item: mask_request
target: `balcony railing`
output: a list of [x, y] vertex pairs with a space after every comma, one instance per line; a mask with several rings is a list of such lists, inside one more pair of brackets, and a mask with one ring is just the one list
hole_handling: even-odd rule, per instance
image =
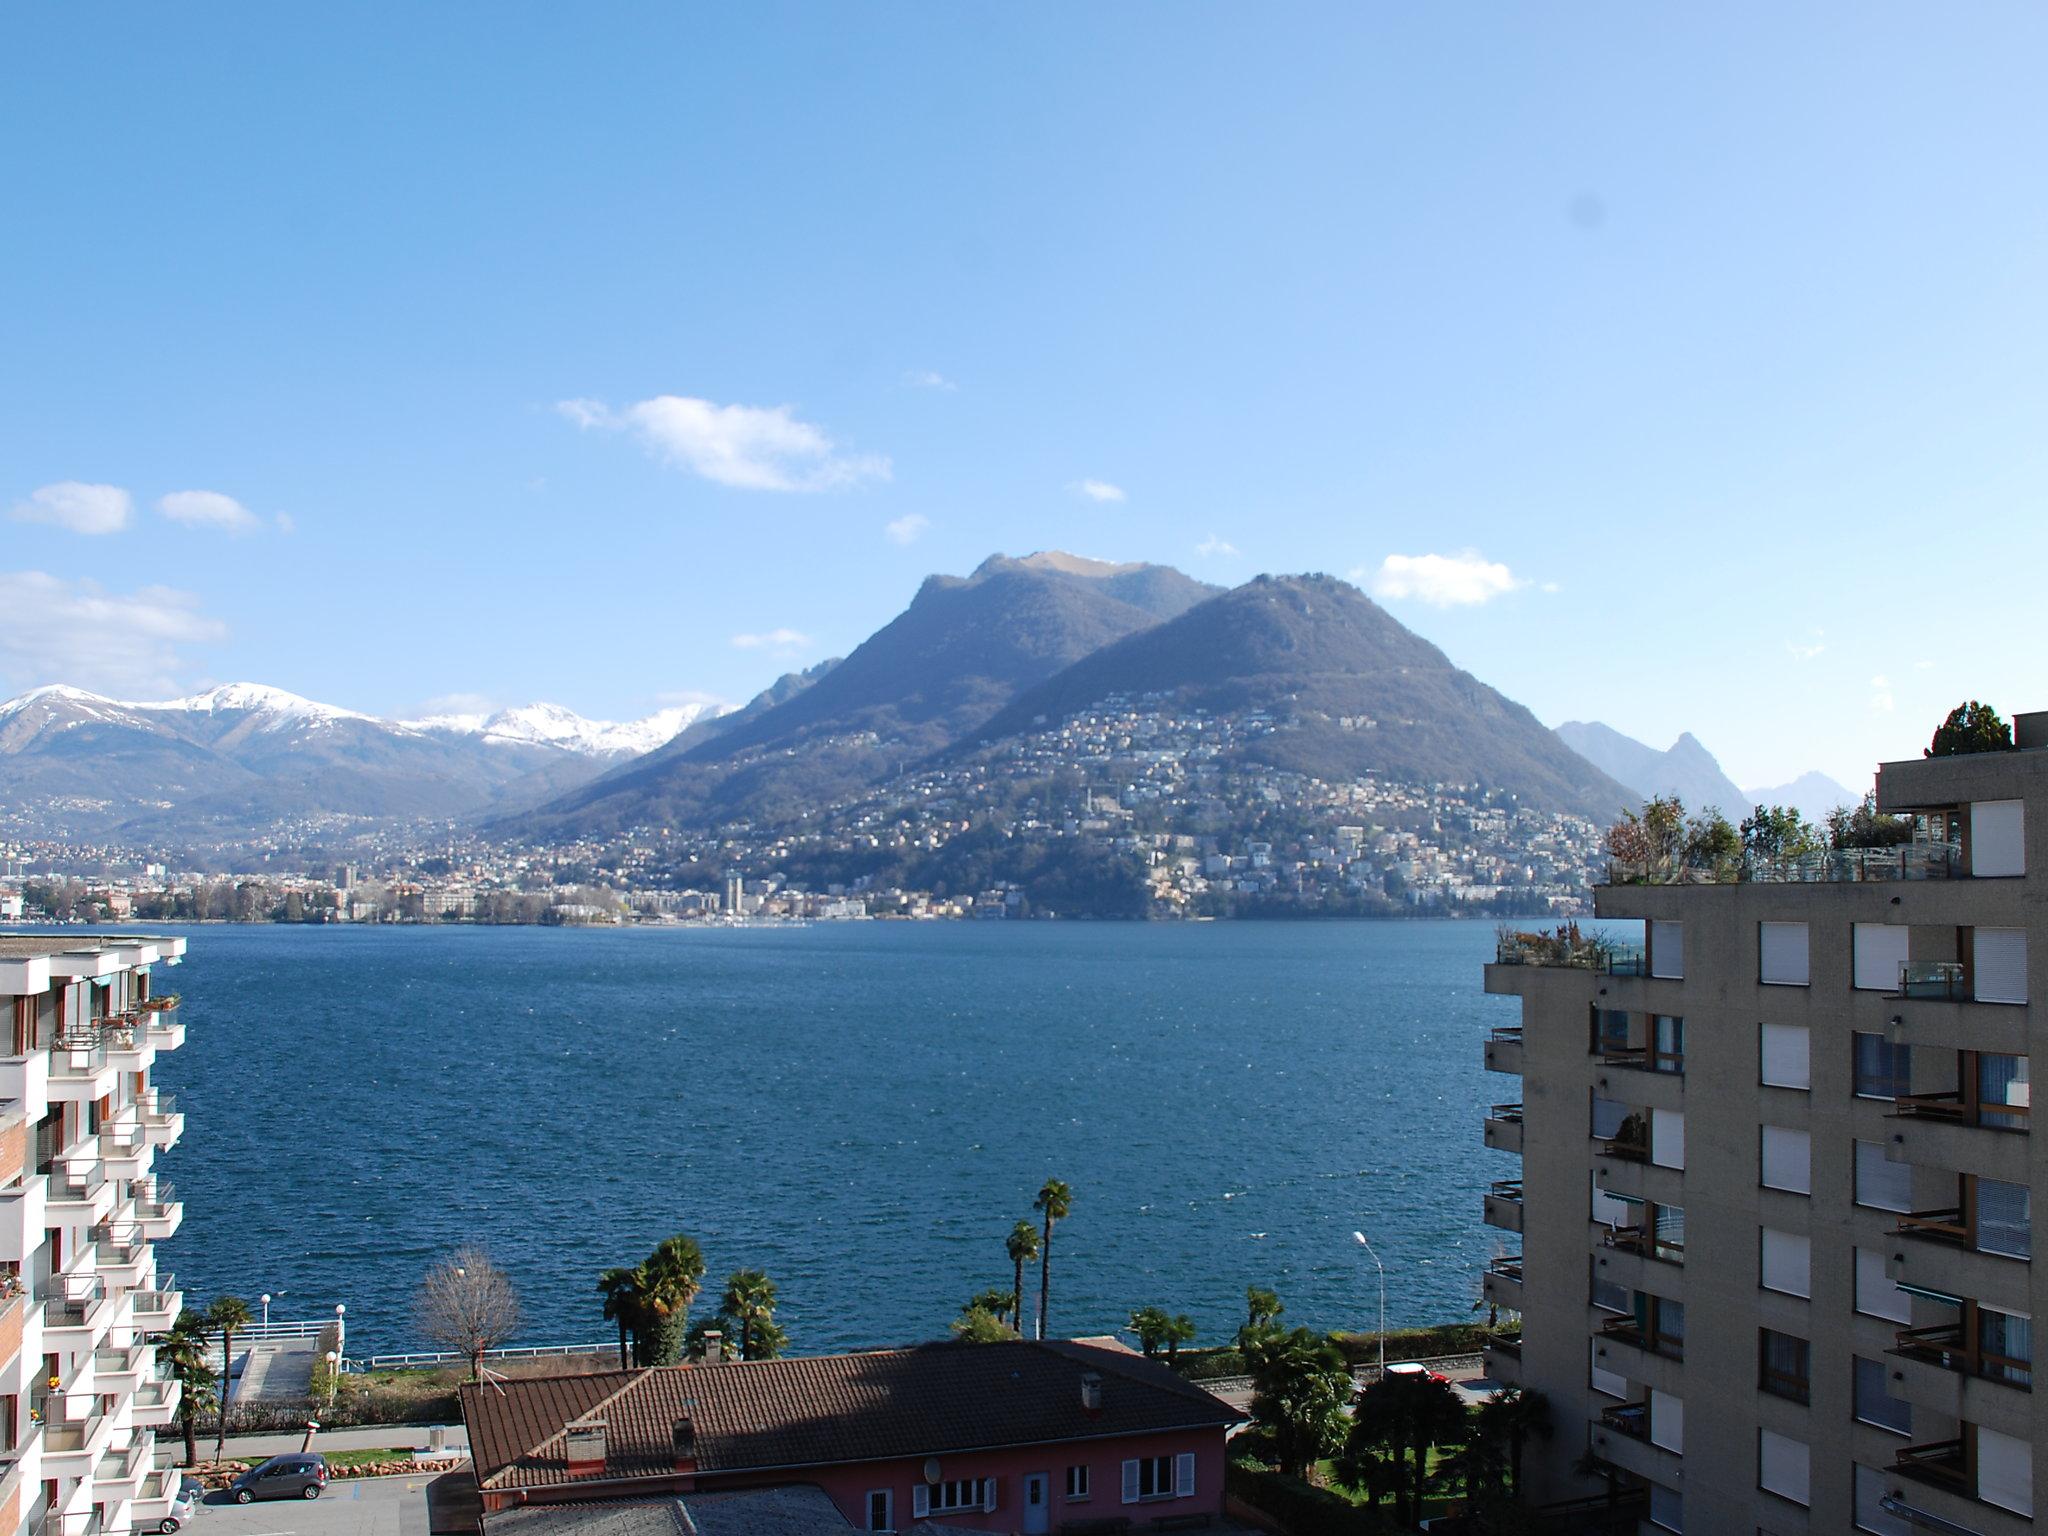
[[1965, 1213], [1959, 1206], [1899, 1214], [1894, 1229], [1894, 1235], [1915, 1237], [1931, 1241], [1968, 1246], [1973, 1240], [1973, 1234]]
[[1606, 1407], [1600, 1415], [1600, 1423], [1605, 1427], [1632, 1439], [1647, 1442], [1650, 1437], [1650, 1405], [1646, 1401]]
[[178, 1008], [181, 998], [179, 994], [167, 994], [162, 996], [145, 999], [138, 1006], [142, 1012], [158, 1014], [173, 1012]]
[[1894, 1470], [1905, 1476], [1935, 1485], [1973, 1494], [1963, 1439], [1959, 1438], [1902, 1448], [1895, 1455]]
[[1490, 1106], [1486, 1119], [1493, 1122], [1520, 1125], [1523, 1120], [1523, 1106], [1520, 1102], [1509, 1104], [1497, 1104]]
[[1659, 1240], [1653, 1231], [1638, 1226], [1612, 1228], [1603, 1235], [1602, 1245], [1616, 1250], [1674, 1264], [1683, 1264], [1683, 1244], [1669, 1239]]
[[159, 1219], [169, 1214], [170, 1208], [177, 1203], [174, 1185], [162, 1181], [152, 1190], [139, 1191], [135, 1198], [135, 1210], [139, 1218]]
[[1899, 1094], [1895, 1100], [1897, 1116], [1904, 1118], [1979, 1126], [1989, 1129], [2028, 1131], [2029, 1105], [1982, 1100], [1957, 1090], [1924, 1094]]
[[1484, 1273], [1520, 1284], [1523, 1277], [1523, 1261], [1520, 1255], [1495, 1257], [1487, 1265]]
[[1898, 1330], [1892, 1354], [1961, 1374], [2007, 1384], [2031, 1392], [2031, 1361], [1983, 1351], [1976, 1347], [1969, 1331], [1961, 1322]]
[[1528, 932], [1504, 934], [1497, 940], [1496, 959], [1497, 964], [1578, 969], [1619, 976], [1647, 975], [1646, 955], [1642, 947], [1616, 944], [1597, 937]]
[[1648, 1141], [1631, 1137], [1596, 1137], [1594, 1139], [1596, 1155], [1608, 1157], [1621, 1161], [1636, 1163], [1649, 1163], [1651, 1156], [1651, 1150]]
[[1495, 1180], [1489, 1186], [1487, 1193], [1493, 1198], [1517, 1204], [1523, 1203], [1523, 1181], [1519, 1179]]
[[1524, 1040], [1524, 1028], [1520, 1025], [1494, 1026], [1487, 1036], [1487, 1044], [1521, 1044]]
[[1912, 999], [1967, 1001], [1972, 999], [1972, 989], [1964, 967], [1960, 962], [1946, 961], [1909, 962], [1902, 963], [1899, 996]]
[[1677, 858], [1645, 860], [1609, 860], [1606, 873], [1607, 885], [1687, 885], [1755, 883], [1851, 883], [1960, 878], [1966, 874], [1958, 844], [1915, 842], [1879, 848], [1832, 849], [1792, 858], [1761, 858], [1750, 856], [1707, 865], [1687, 863]]
[[1666, 1334], [1649, 1334], [1631, 1317], [1608, 1318], [1598, 1329], [1601, 1336], [1674, 1361], [1682, 1361], [1684, 1357], [1683, 1339]]

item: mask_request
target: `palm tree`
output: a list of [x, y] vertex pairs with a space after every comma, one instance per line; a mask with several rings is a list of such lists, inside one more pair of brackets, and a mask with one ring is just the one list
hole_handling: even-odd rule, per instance
[[205, 1314], [204, 1322], [209, 1331], [217, 1330], [221, 1337], [222, 1367], [219, 1379], [220, 1407], [215, 1461], [223, 1460], [228, 1413], [228, 1399], [231, 1388], [232, 1345], [234, 1333], [252, 1324], [252, 1314], [247, 1300], [231, 1295], [224, 1295], [215, 1299]]
[[1017, 1297], [1015, 1292], [990, 1288], [977, 1293], [969, 1302], [966, 1310], [978, 1310], [985, 1311], [1008, 1324], [1013, 1322], [1017, 1309]]
[[1250, 1411], [1253, 1422], [1269, 1434], [1280, 1470], [1297, 1478], [1340, 1444], [1344, 1435], [1344, 1407], [1351, 1390], [1351, 1375], [1341, 1353], [1327, 1338], [1302, 1327], [1286, 1334], [1269, 1327], [1247, 1337], [1243, 1347], [1254, 1390]]
[[1167, 1319], [1167, 1330], [1164, 1336], [1167, 1352], [1167, 1363], [1170, 1368], [1176, 1365], [1178, 1348], [1184, 1344], [1192, 1343], [1196, 1336], [1196, 1324], [1185, 1314], [1176, 1314]]
[[608, 1321], [615, 1322], [619, 1331], [619, 1363], [622, 1370], [629, 1366], [628, 1337], [638, 1333], [644, 1313], [643, 1301], [639, 1289], [639, 1275], [636, 1269], [624, 1267], [616, 1267], [605, 1271], [598, 1277], [597, 1288], [603, 1297], [603, 1316]]
[[1508, 1471], [1508, 1494], [1518, 1497], [1524, 1447], [1532, 1434], [1547, 1438], [1552, 1430], [1548, 1402], [1540, 1392], [1527, 1392], [1518, 1386], [1508, 1385], [1480, 1405], [1475, 1416], [1475, 1435], [1490, 1442], [1504, 1452]]
[[1253, 1332], [1275, 1321], [1284, 1311], [1284, 1307], [1276, 1291], [1254, 1285], [1246, 1285], [1247, 1318], [1244, 1331]]
[[206, 1330], [200, 1318], [190, 1311], [182, 1312], [169, 1331], [155, 1339], [157, 1357], [181, 1386], [178, 1414], [185, 1445], [185, 1466], [197, 1465], [197, 1425], [201, 1414], [218, 1405], [215, 1374], [205, 1360]]
[[1350, 1437], [1354, 1458], [1361, 1461], [1374, 1450], [1384, 1448], [1397, 1462], [1405, 1458], [1408, 1469], [1397, 1490], [1397, 1519], [1410, 1526], [1421, 1510], [1430, 1449], [1458, 1442], [1467, 1427], [1467, 1406], [1445, 1379], [1427, 1373], [1389, 1373], [1364, 1388], [1356, 1398]]
[[1041, 1287], [1037, 1319], [1036, 1336], [1040, 1341], [1045, 1338], [1048, 1318], [1052, 1237], [1055, 1224], [1068, 1216], [1071, 1208], [1071, 1191], [1066, 1183], [1057, 1179], [1048, 1179], [1037, 1195], [1033, 1207], [1043, 1214], [1043, 1234], [1041, 1252]]
[[1040, 1244], [1037, 1229], [1028, 1221], [1018, 1220], [1006, 1240], [1006, 1249], [1014, 1264], [1013, 1291], [1017, 1299], [1012, 1313], [1017, 1333], [1022, 1334], [1022, 1279], [1025, 1262], [1039, 1256]]
[[640, 1337], [642, 1365], [671, 1365], [680, 1361], [688, 1311], [700, 1289], [705, 1267], [701, 1251], [695, 1240], [680, 1234], [662, 1241], [634, 1273], [647, 1320]]
[[1162, 1309], [1150, 1306], [1133, 1311], [1129, 1319], [1129, 1328], [1138, 1337], [1144, 1357], [1151, 1358], [1166, 1341], [1173, 1325]]
[[722, 1315], [737, 1323], [739, 1330], [740, 1357], [745, 1360], [772, 1358], [774, 1351], [764, 1350], [763, 1324], [773, 1330], [773, 1315], [776, 1304], [776, 1288], [774, 1282], [761, 1270], [740, 1270], [728, 1277], [721, 1303]]

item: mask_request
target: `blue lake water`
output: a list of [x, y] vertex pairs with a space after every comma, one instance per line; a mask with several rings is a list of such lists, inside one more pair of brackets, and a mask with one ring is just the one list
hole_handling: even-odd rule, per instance
[[1369, 1327], [1378, 1308], [1374, 1276], [1350, 1233], [1364, 1225], [1387, 1263], [1390, 1322], [1469, 1317], [1483, 1264], [1507, 1236], [1481, 1224], [1481, 1189], [1516, 1163], [1480, 1145], [1483, 1105], [1518, 1095], [1516, 1082], [1484, 1073], [1480, 1038], [1518, 1005], [1482, 994], [1490, 922], [1364, 924], [875, 924], [660, 930], [191, 927], [188, 961], [157, 984], [183, 993], [188, 1043], [156, 1069], [188, 1115], [184, 1141], [162, 1163], [187, 1210], [160, 1263], [197, 1302], [223, 1290], [274, 1294], [273, 1317], [312, 1317], [347, 1303], [352, 1354], [419, 1347], [410, 1298], [425, 1267], [467, 1238], [485, 1242], [521, 1292], [530, 1343], [605, 1338], [594, 1277], [680, 1230], [702, 1243], [711, 1277], [760, 1266], [777, 1280], [794, 1349], [810, 1351], [938, 1337], [972, 1292], [1009, 1283], [1003, 1238], [1049, 1174], [1073, 1185], [1074, 1212], [1055, 1234], [1052, 1322], [1060, 1333], [1110, 1330], [1142, 1304], [1188, 1311], [1211, 1343], [1235, 1329], [1247, 1282], [1277, 1287], [1294, 1322]]

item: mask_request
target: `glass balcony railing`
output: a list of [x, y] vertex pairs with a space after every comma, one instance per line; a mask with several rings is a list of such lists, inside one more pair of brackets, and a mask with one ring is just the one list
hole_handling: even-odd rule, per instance
[[1950, 961], [1923, 961], [1902, 963], [1899, 995], [1909, 998], [1963, 1001], [1970, 1000], [1972, 991], [1962, 963]]

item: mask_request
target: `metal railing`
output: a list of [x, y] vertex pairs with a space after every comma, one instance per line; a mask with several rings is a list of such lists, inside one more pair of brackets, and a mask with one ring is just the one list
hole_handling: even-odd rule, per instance
[[[526, 1359], [565, 1356], [616, 1355], [618, 1348], [616, 1340], [602, 1343], [559, 1345], [515, 1346], [496, 1348], [484, 1352], [484, 1359]], [[458, 1352], [433, 1351], [375, 1355], [347, 1362], [348, 1368], [354, 1371], [409, 1368], [462, 1362], [467, 1358]]]
[[1523, 1277], [1523, 1261], [1520, 1255], [1496, 1257], [1488, 1262], [1485, 1271], [1486, 1275], [1520, 1284]]
[[1615, 944], [1599, 939], [1583, 939], [1575, 944], [1544, 934], [1518, 934], [1501, 938], [1496, 945], [1496, 964], [1579, 969], [1619, 976], [1638, 976], [1647, 974], [1647, 957], [1642, 947]]
[[1959, 1438], [1903, 1448], [1895, 1454], [1894, 1471], [1926, 1482], [1970, 1492], [1969, 1470], [1963, 1441]]
[[1648, 1441], [1650, 1436], [1650, 1406], [1646, 1401], [1607, 1407], [1601, 1413], [1599, 1422], [1605, 1427], [1635, 1440]]
[[1519, 1179], [1495, 1180], [1489, 1186], [1487, 1194], [1492, 1198], [1517, 1204], [1523, 1203], [1523, 1181]]
[[1950, 961], [1909, 962], [1902, 963], [1898, 995], [1906, 998], [1960, 1001], [1971, 1000], [1972, 990], [1965, 968], [1961, 963]]
[[1653, 1334], [1646, 1332], [1632, 1317], [1611, 1318], [1600, 1325], [1599, 1336], [1675, 1361], [1682, 1361], [1684, 1357], [1684, 1339], [1667, 1334]]
[[1898, 1214], [1893, 1235], [1914, 1237], [1951, 1244], [1970, 1245], [1974, 1237], [1966, 1212], [1959, 1206]]

